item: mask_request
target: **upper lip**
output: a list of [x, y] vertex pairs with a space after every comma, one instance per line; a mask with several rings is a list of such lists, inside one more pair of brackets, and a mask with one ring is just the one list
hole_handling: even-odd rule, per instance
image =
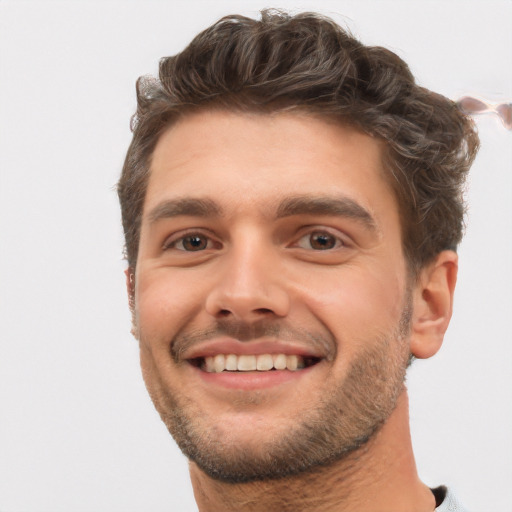
[[266, 339], [261, 339], [245, 342], [241, 342], [232, 338], [219, 338], [201, 342], [187, 350], [182, 355], [182, 359], [194, 359], [214, 356], [220, 354], [251, 355], [274, 354], [297, 355], [304, 357], [310, 357], [323, 358], [324, 354], [315, 353], [311, 348], [298, 343], [288, 342], [283, 342], [278, 340]]

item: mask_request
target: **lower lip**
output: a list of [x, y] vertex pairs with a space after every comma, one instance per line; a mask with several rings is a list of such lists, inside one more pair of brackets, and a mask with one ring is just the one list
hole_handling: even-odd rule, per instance
[[229, 372], [211, 373], [203, 371], [198, 368], [194, 368], [199, 374], [201, 379], [208, 385], [215, 385], [230, 389], [245, 390], [255, 390], [273, 387], [287, 382], [291, 382], [301, 378], [308, 374], [317, 364], [306, 368], [294, 371], [284, 370], [262, 371], [238, 372]]

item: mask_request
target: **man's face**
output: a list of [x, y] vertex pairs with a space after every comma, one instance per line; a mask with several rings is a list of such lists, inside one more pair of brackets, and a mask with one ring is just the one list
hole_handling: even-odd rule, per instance
[[347, 127], [299, 114], [251, 115], [214, 111], [190, 115], [163, 133], [155, 149], [144, 207], [135, 284], [135, 331], [139, 340], [144, 379], [157, 409], [183, 451], [210, 476], [231, 482], [280, 477], [332, 462], [363, 445], [391, 414], [402, 388], [409, 353], [407, 340], [411, 313], [410, 296], [396, 201], [382, 174], [380, 142]]

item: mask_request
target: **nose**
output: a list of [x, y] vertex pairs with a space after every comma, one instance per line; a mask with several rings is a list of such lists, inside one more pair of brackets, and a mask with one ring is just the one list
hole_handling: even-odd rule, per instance
[[218, 319], [223, 318], [231, 318], [238, 321], [253, 322], [266, 317], [284, 317], [288, 314], [290, 306], [290, 298], [280, 274], [278, 256], [271, 248], [266, 250], [259, 244], [253, 244], [247, 243], [242, 246], [233, 247], [225, 257], [221, 267], [215, 275], [215, 283], [207, 297], [205, 309], [208, 314]]

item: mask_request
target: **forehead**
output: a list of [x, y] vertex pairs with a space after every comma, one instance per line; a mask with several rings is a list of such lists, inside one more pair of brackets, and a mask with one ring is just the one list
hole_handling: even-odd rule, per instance
[[270, 211], [289, 196], [343, 196], [352, 199], [371, 211], [377, 207], [379, 202], [396, 209], [392, 192], [385, 179], [382, 164], [382, 142], [347, 126], [306, 114], [288, 113], [272, 114], [244, 114], [221, 111], [206, 111], [186, 116], [168, 129], [159, 139], [152, 157], [150, 175], [144, 208], [144, 215], [161, 202], [169, 199], [185, 197], [207, 198], [217, 203], [226, 211], [256, 210]]

